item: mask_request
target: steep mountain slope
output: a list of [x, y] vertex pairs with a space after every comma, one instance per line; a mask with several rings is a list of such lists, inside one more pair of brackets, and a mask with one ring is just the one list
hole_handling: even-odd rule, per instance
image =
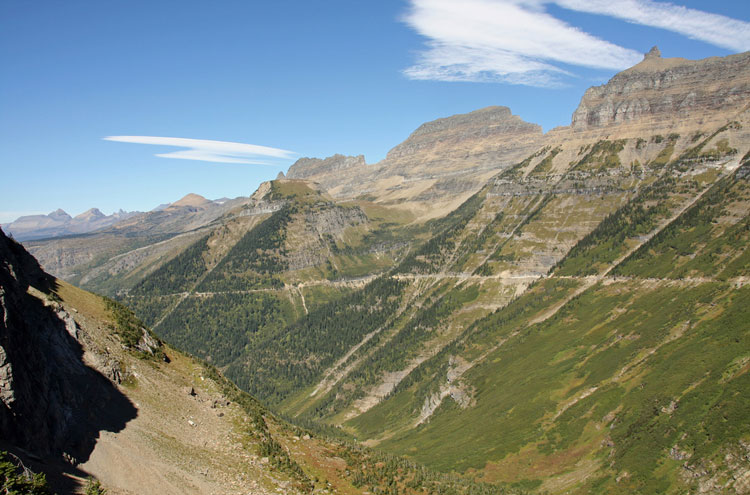
[[[744, 385], [748, 347], [743, 286], [747, 277], [745, 231], [748, 208], [746, 186], [750, 123], [743, 105], [713, 113], [709, 104], [690, 113], [558, 130], [547, 135], [543, 147], [491, 179], [482, 189], [446, 217], [427, 223], [428, 241], [414, 245], [394, 269], [362, 289], [311, 310], [307, 316], [251, 344], [242, 370], [231, 366], [237, 381], [290, 415], [338, 425], [368, 443], [415, 458], [437, 468], [474, 473], [486, 480], [522, 483], [548, 491], [649, 492], [695, 489], [745, 492], [748, 474], [742, 462], [747, 442], [746, 406], [736, 394]], [[621, 95], [612, 105], [625, 105], [631, 95], [605, 88], [601, 91]], [[656, 63], [651, 56], [644, 63], [649, 78]], [[671, 72], [677, 62], [666, 60], [664, 69]], [[661, 419], [648, 421], [655, 409]]]
[[130, 290], [125, 301], [174, 344], [227, 369], [228, 376], [240, 383], [246, 383], [243, 370], [256, 346], [305, 315], [317, 305], [342, 296], [393, 264], [403, 247], [390, 230], [383, 235], [379, 232], [383, 225], [390, 226], [399, 216], [379, 207], [374, 207], [364, 202], [337, 204], [319, 190], [304, 181], [294, 180], [276, 180], [261, 187], [249, 203], [233, 212], [203, 238], [159, 268]]
[[[747, 330], [747, 231], [749, 191], [747, 180], [750, 163], [729, 173], [695, 201], [677, 207], [679, 215], [672, 221], [662, 202], [644, 210], [627, 204], [580, 242], [549, 278], [542, 279], [509, 305], [477, 321], [430, 360], [425, 361], [375, 407], [343, 423], [382, 448], [407, 454], [440, 469], [481, 469], [485, 480], [538, 480], [542, 489], [552, 491], [648, 493], [694, 490], [746, 493], [750, 476], [746, 463], [748, 430], [747, 406], [740, 390], [746, 387], [750, 343]], [[648, 201], [664, 190], [652, 189], [642, 198]], [[666, 259], [665, 255], [676, 248], [683, 254]]]

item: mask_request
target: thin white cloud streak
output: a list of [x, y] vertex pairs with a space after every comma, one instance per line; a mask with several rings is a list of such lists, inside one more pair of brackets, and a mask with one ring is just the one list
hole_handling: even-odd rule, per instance
[[478, 81], [499, 81], [529, 85], [548, 86], [557, 84], [560, 76], [568, 73], [555, 64], [561, 63], [598, 68], [623, 69], [641, 60], [642, 54], [619, 46], [586, 33], [544, 12], [538, 0], [465, 0], [458, 2], [451, 0], [412, 0], [411, 8], [404, 18], [405, 22], [421, 35], [428, 39], [428, 50], [421, 54], [416, 65], [405, 70], [407, 77], [419, 79]]
[[668, 3], [648, 0], [552, 0], [556, 4], [564, 8], [581, 12], [610, 16], [641, 25], [659, 28], [678, 33], [690, 38], [702, 41], [731, 50], [742, 51], [750, 50], [750, 23], [719, 15]]
[[187, 149], [154, 155], [165, 158], [182, 159], [220, 163], [234, 163], [264, 165], [277, 165], [279, 160], [288, 160], [295, 157], [296, 153], [276, 148], [250, 144], [232, 142], [170, 137], [142, 136], [106, 136], [103, 140], [119, 142], [179, 147]]
[[426, 39], [426, 49], [419, 54], [415, 65], [404, 70], [404, 74], [412, 79], [452, 81], [490, 81], [537, 86], [557, 86], [570, 72], [562, 69], [562, 65], [621, 70], [640, 62], [642, 54], [591, 35], [554, 17], [544, 10], [546, 4], [554, 4], [567, 9], [617, 18], [632, 23], [665, 29], [719, 46], [741, 51], [750, 49], [750, 23], [667, 3], [648, 0], [489, 0], [412, 0], [403, 21]]

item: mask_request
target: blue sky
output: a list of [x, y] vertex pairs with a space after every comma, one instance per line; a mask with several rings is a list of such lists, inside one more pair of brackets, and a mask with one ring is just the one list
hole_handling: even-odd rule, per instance
[[492, 105], [505, 105], [526, 120], [549, 128], [567, 124], [585, 88], [603, 83], [657, 44], [665, 57], [701, 58], [750, 50], [750, 3], [744, 0], [660, 2], [649, 0], [509, 0], [257, 1], [131, 0], [127, 2], [3, 0], [0, 9], [0, 222], [8, 222], [23, 214], [47, 213], [60, 207], [74, 215], [94, 206], [109, 214], [119, 208], [144, 211], [194, 192], [210, 198], [250, 195], [261, 181], [271, 179], [301, 156], [325, 157], [335, 153], [364, 154], [369, 164], [379, 160], [423, 122]]

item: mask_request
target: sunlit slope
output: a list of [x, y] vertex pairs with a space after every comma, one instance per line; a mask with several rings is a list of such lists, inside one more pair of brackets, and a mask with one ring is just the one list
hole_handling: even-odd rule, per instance
[[542, 489], [631, 493], [680, 492], [687, 489], [742, 491], [747, 475], [748, 405], [746, 394], [750, 356], [748, 265], [749, 164], [716, 172], [722, 177], [711, 186], [704, 179], [713, 172], [695, 170], [684, 160], [670, 165], [669, 190], [658, 182], [606, 219], [561, 261], [551, 277], [539, 281], [514, 302], [477, 322], [453, 342], [413, 371], [382, 403], [344, 424], [361, 437], [370, 438], [382, 448], [399, 452], [441, 469], [480, 470], [483, 479], [508, 481], [537, 480]]
[[[722, 174], [740, 162], [736, 148], [696, 161], [682, 159], [679, 166], [671, 164], [679, 157], [695, 154], [695, 148], [713, 149], [713, 143], [727, 139], [740, 139], [741, 129], [727, 126], [703, 137], [670, 135], [617, 141], [599, 140], [594, 143], [542, 148], [527, 159], [492, 179], [487, 186], [446, 217], [427, 223], [432, 237], [412, 248], [399, 265], [385, 277], [407, 283], [391, 295], [402, 300], [394, 314], [361, 333], [362, 337], [319, 376], [317, 361], [301, 359], [284, 367], [305, 375], [300, 391], [288, 398], [279, 406], [287, 413], [340, 424], [363, 413], [386, 398], [402, 380], [469, 328], [472, 323], [505, 305], [562, 261], [572, 247], [576, 245], [559, 273], [583, 278], [574, 282], [587, 286], [593, 283], [584, 277], [596, 271], [599, 255], [584, 248], [595, 238], [604, 236], [607, 240], [598, 250], [606, 252], [605, 264], [645, 241], [644, 236], [690, 204]], [[622, 226], [616, 220], [628, 211], [643, 216], [643, 204], [650, 216], [638, 225]], [[331, 329], [347, 325], [346, 319], [322, 308]], [[365, 289], [349, 297], [365, 306], [370, 297]], [[315, 345], [307, 348], [309, 356], [318, 356]], [[305, 328], [303, 320], [296, 328]]]

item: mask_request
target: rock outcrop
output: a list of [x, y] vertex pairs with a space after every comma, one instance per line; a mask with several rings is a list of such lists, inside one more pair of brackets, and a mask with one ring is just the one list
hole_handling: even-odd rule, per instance
[[292, 179], [309, 179], [318, 176], [326, 176], [330, 174], [355, 167], [364, 167], [366, 163], [363, 155], [353, 156], [348, 156], [337, 154], [325, 159], [311, 158], [300, 158], [288, 169], [287, 178]]
[[[390, 150], [385, 158], [385, 165], [389, 174], [398, 174], [406, 177], [460, 170], [468, 166], [479, 167], [486, 166], [524, 148], [535, 147], [543, 134], [540, 126], [523, 121], [520, 117], [513, 115], [508, 107], [494, 106], [425, 123], [412, 133], [407, 140]], [[470, 162], [458, 167], [458, 160]]]

